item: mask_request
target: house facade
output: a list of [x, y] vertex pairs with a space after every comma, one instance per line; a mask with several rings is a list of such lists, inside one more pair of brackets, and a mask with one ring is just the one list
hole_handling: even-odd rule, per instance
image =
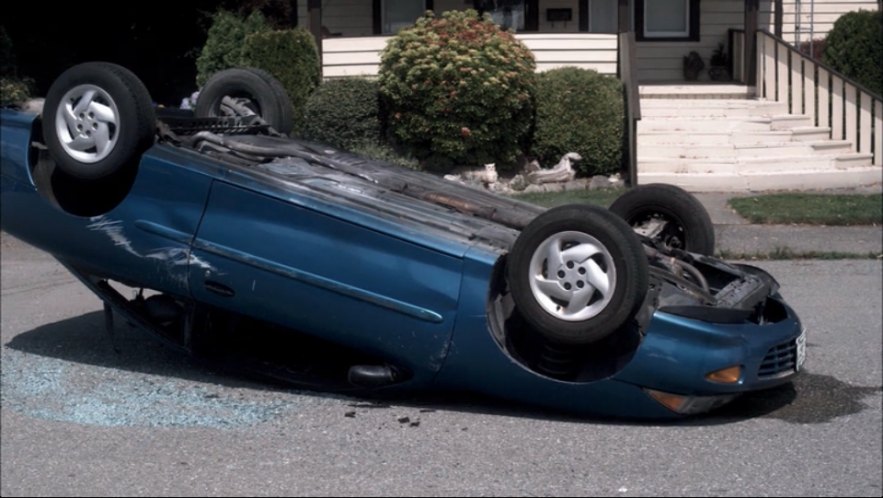
[[[565, 66], [593, 69], [622, 79], [626, 106], [625, 154], [628, 183], [653, 182], [669, 183], [695, 190], [762, 190], [846, 187], [879, 183], [883, 178], [883, 99], [819, 61], [809, 58], [802, 43], [825, 37], [841, 14], [857, 10], [880, 10], [881, 0], [298, 0], [298, 24], [310, 30], [320, 44], [324, 78], [378, 75], [380, 55], [390, 36], [410, 25], [426, 10], [438, 12], [471, 8], [488, 13], [500, 25], [513, 29], [535, 56], [538, 72]], [[694, 51], [710, 69], [712, 53], [723, 48], [730, 65], [699, 73], [699, 82], [721, 74], [730, 84], [686, 84], [685, 56]]]
[[[615, 57], [611, 60], [610, 41], [620, 29], [619, 8], [623, 4], [628, 28], [634, 31], [636, 39], [637, 77], [640, 82], [669, 82], [683, 80], [683, 57], [694, 50], [707, 62], [721, 43], [728, 54], [740, 48], [732, 33], [745, 29], [746, 4], [744, 0], [307, 0], [298, 0], [298, 24], [309, 28], [318, 21], [326, 56], [326, 77], [375, 74], [378, 57], [368, 52], [382, 49], [388, 36], [409, 25], [427, 9], [439, 13], [449, 10], [475, 9], [489, 13], [500, 25], [514, 29], [537, 54], [539, 71], [566, 65], [592, 68], [608, 74], [615, 74]], [[841, 14], [859, 9], [878, 10], [880, 0], [758, 0], [756, 28], [776, 33], [792, 45], [823, 38]]]

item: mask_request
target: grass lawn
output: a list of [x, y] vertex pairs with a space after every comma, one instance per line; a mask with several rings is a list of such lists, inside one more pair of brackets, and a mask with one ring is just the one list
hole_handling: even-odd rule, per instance
[[[797, 224], [846, 226], [855, 225], [883, 225], [883, 194], [831, 194], [809, 193], [782, 193], [745, 197], [734, 197], [729, 200], [729, 205], [752, 224]], [[552, 207], [572, 203], [587, 203], [607, 207], [620, 195], [625, 192], [626, 188], [545, 193], [520, 194], [513, 196], [520, 200], [546, 207]]]
[[835, 194], [785, 193], [777, 194], [732, 198], [729, 203], [740, 215], [751, 223], [762, 224], [799, 224], [822, 225], [883, 225], [883, 194]]

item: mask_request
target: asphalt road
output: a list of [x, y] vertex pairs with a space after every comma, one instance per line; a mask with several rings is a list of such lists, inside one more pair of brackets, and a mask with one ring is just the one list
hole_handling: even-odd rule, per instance
[[2, 314], [0, 486], [1, 495], [442, 495], [881, 496], [881, 426], [883, 262], [878, 260], [766, 262], [759, 264], [780, 278], [785, 296], [809, 328], [807, 371], [790, 386], [743, 398], [713, 415], [667, 424], [642, 424], [611, 420], [578, 419], [475, 398], [439, 397], [381, 402], [295, 391], [222, 372], [173, 353], [145, 333], [118, 324], [113, 343], [105, 331], [100, 302], [50, 258], [3, 234], [2, 239]]

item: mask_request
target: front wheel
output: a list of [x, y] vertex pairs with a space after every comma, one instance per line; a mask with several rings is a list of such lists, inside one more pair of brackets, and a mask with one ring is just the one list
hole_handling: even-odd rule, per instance
[[108, 177], [125, 167], [134, 167], [140, 155], [153, 143], [155, 118], [149, 93], [142, 83], [133, 73], [118, 65], [100, 62], [78, 64], [64, 72], [54, 81], [47, 94], [43, 114], [43, 132], [47, 147], [58, 165], [64, 172], [84, 180], [95, 180]]
[[642, 246], [628, 225], [607, 210], [596, 206], [574, 204], [551, 209], [534, 219], [520, 234], [508, 256], [507, 277], [512, 297], [524, 318], [543, 336], [556, 344], [581, 345], [593, 343], [613, 333], [634, 315], [646, 295], [648, 280], [647, 260]]

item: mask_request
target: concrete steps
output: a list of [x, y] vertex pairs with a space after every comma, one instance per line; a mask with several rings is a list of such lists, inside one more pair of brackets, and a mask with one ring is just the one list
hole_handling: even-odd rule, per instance
[[866, 154], [852, 154], [852, 153], [828, 157], [787, 156], [777, 157], [775, 163], [766, 158], [694, 159], [685, 159], [674, 161], [668, 158], [647, 158], [641, 162], [639, 173], [642, 183], [645, 174], [679, 173], [694, 174], [746, 174], [779, 172], [783, 174], [819, 170], [833, 170], [842, 171], [857, 167], [869, 167], [870, 155]]
[[831, 128], [814, 126], [811, 116], [788, 114], [786, 103], [764, 101], [751, 98], [751, 88], [725, 85], [716, 94], [714, 85], [699, 86], [697, 93], [690, 93], [692, 86], [670, 86], [641, 86], [642, 120], [638, 122], [638, 169], [639, 183], [663, 182], [675, 184], [694, 191], [723, 191], [840, 188], [874, 184], [883, 180], [883, 169], [872, 165], [872, 155], [853, 153], [853, 144], [847, 140], [830, 140]]
[[740, 159], [812, 156], [825, 156], [849, 154], [852, 149], [851, 143], [847, 141], [825, 141], [809, 142], [772, 141], [759, 143], [730, 143], [724, 142], [717, 144], [681, 144], [677, 143], [661, 144], [638, 143], [638, 158], [651, 160], [659, 158], [698, 159], [719, 160], [723, 158], [729, 158]]
[[677, 185], [689, 191], [698, 192], [728, 192], [786, 190], [816, 190], [842, 188], [852, 188], [859, 186], [879, 184], [881, 180], [881, 168], [873, 166], [851, 168], [847, 170], [822, 170], [814, 169], [801, 171], [740, 174], [736, 173], [655, 173], [639, 174], [640, 184], [657, 183], [667, 183]]

